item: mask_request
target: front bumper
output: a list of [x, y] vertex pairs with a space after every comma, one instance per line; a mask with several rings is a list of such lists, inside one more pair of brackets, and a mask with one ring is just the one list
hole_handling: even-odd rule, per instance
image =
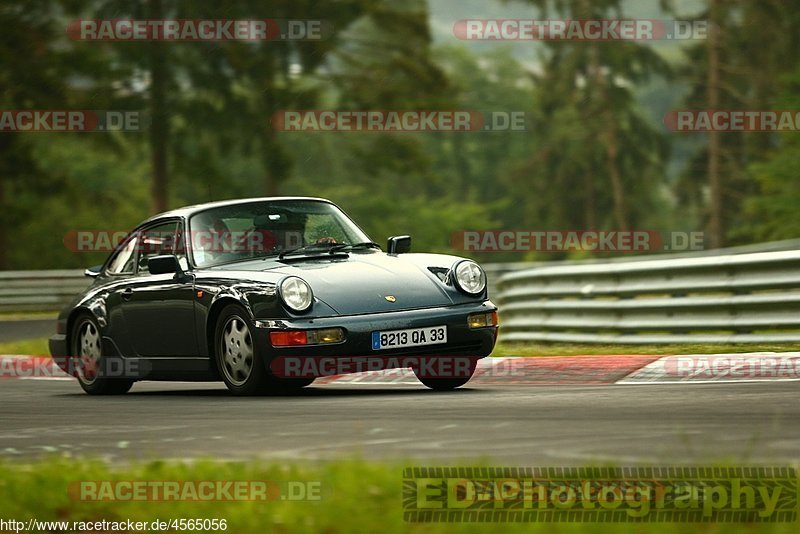
[[[256, 320], [256, 341], [272, 356], [331, 356], [340, 357], [373, 356], [400, 356], [404, 355], [425, 356], [466, 356], [480, 358], [490, 355], [494, 347], [497, 335], [497, 326], [471, 329], [467, 325], [467, 317], [472, 314], [496, 311], [497, 307], [489, 300], [480, 303], [371, 314], [305, 319]], [[381, 350], [372, 350], [372, 332], [426, 327], [439, 325], [447, 325], [448, 343], [441, 344]], [[283, 330], [300, 330], [330, 328], [338, 327], [345, 330], [345, 340], [341, 343], [284, 347], [273, 347], [269, 340], [269, 332]]]
[[69, 374], [70, 372], [68, 362], [69, 364], [67, 341], [67, 336], [64, 334], [55, 334], [49, 338], [48, 344], [50, 353], [54, 362], [65, 372]]
[[49, 349], [51, 356], [56, 357], [67, 357], [67, 339], [65, 334], [55, 334], [49, 338]]

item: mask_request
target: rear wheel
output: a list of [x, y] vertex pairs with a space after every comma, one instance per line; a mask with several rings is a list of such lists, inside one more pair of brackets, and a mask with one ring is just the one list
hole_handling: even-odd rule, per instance
[[94, 395], [110, 395], [123, 394], [130, 390], [133, 384], [132, 380], [117, 378], [103, 377], [104, 371], [109, 369], [106, 358], [102, 354], [102, 341], [99, 327], [94, 318], [89, 315], [81, 315], [75, 322], [71, 333], [72, 347], [73, 369], [80, 385], [85, 392]]

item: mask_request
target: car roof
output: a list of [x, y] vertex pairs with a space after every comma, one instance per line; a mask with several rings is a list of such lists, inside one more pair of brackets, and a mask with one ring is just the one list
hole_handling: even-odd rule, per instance
[[333, 204], [332, 202], [326, 199], [313, 197], [288, 196], [286, 197], [259, 197], [235, 199], [210, 202], [182, 207], [155, 215], [142, 222], [139, 227], [161, 219], [180, 217], [185, 219], [195, 214], [209, 209], [227, 206], [256, 202], [273, 201], [296, 201], [298, 200], [323, 202]]

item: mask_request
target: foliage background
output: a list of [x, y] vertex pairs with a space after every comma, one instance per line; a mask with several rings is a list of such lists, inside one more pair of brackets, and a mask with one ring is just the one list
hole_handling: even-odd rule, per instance
[[[709, 135], [668, 132], [661, 120], [670, 109], [703, 108], [715, 100], [722, 109], [798, 109], [800, 11], [781, 0], [491, 0], [345, 0], [201, 1], [161, 0], [9, 0], [0, 5], [0, 109], [118, 109], [147, 111], [152, 123], [140, 133], [0, 133], [0, 269], [72, 268], [99, 262], [104, 254], [71, 253], [62, 243], [71, 230], [126, 230], [157, 210], [210, 200], [272, 194], [322, 196], [337, 202], [378, 242], [394, 234], [411, 233], [417, 250], [451, 252], [450, 237], [454, 231], [498, 229], [533, 230], [633, 229], [691, 231], [706, 230], [709, 247], [797, 237], [800, 221], [797, 211], [800, 144], [796, 133], [726, 133], [709, 144]], [[336, 28], [330, 40], [302, 42], [120, 43], [71, 41], [65, 33], [67, 22], [77, 18], [288, 18], [329, 20]], [[454, 21], [466, 18], [549, 18], [672, 18], [709, 20], [720, 30], [716, 40], [607, 43], [460, 41], [451, 34]], [[526, 132], [430, 133], [425, 134], [276, 132], [268, 120], [277, 109], [464, 109], [527, 112]], [[495, 253], [476, 256], [485, 261], [562, 260], [564, 253]], [[710, 87], [712, 71], [720, 81]]]

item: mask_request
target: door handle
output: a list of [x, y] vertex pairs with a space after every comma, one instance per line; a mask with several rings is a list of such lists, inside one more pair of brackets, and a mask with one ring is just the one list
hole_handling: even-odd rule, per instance
[[133, 294], [133, 290], [129, 288], [124, 290], [121, 294], [121, 298], [126, 301], [130, 299], [131, 298]]

